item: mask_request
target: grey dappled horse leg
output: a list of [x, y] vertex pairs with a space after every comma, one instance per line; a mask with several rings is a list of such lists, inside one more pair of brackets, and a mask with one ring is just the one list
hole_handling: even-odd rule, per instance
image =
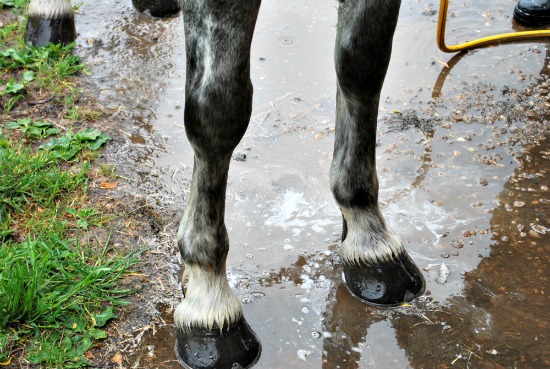
[[57, 43], [68, 44], [72, 42], [76, 39], [76, 32], [74, 18], [74, 10], [69, 0], [31, 0], [28, 7], [28, 20], [26, 28], [26, 38], [29, 43], [35, 46], [42, 46], [50, 42], [57, 44]]
[[230, 1], [186, 0], [182, 3], [185, 32], [187, 67], [184, 122], [187, 135], [195, 154], [190, 198], [178, 232], [178, 244], [189, 278], [184, 299], [178, 306], [175, 313], [177, 336], [176, 350], [181, 363], [186, 367], [197, 368], [231, 368], [237, 363], [245, 369], [254, 364], [260, 353], [260, 343], [243, 318], [241, 304], [229, 286], [226, 276], [226, 257], [230, 246], [224, 221], [225, 195], [229, 166], [232, 152], [244, 134], [250, 118], [252, 107], [252, 85], [250, 79], [250, 46], [261, 0], [234, 0]]
[[180, 11], [180, 7], [179, 0], [132, 0], [133, 6], [140, 12], [148, 14], [154, 17], [164, 17], [176, 14]]
[[335, 51], [335, 61], [338, 80], [337, 93], [336, 132], [334, 154], [330, 175], [331, 189], [343, 215], [344, 223], [341, 252], [346, 284], [352, 293], [361, 300], [375, 305], [392, 306], [411, 300], [424, 291], [424, 281], [421, 273], [409, 257], [397, 237], [388, 229], [378, 206], [378, 182], [375, 165], [375, 151], [377, 116], [380, 93], [390, 59], [392, 41], [400, 5], [400, 0], [340, 0]]

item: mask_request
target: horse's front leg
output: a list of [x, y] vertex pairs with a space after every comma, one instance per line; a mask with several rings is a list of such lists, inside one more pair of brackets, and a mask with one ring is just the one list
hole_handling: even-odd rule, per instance
[[375, 305], [394, 306], [411, 300], [424, 291], [424, 281], [421, 273], [407, 254], [399, 240], [387, 227], [378, 205], [378, 184], [375, 162], [377, 116], [380, 93], [390, 59], [392, 40], [399, 12], [400, 0], [340, 0], [335, 51], [335, 61], [338, 80], [337, 93], [336, 132], [334, 154], [330, 176], [331, 189], [343, 215], [344, 226], [341, 253], [346, 283], [351, 292], [361, 300]]
[[178, 232], [178, 243], [186, 272], [189, 278], [184, 299], [178, 306], [175, 312], [177, 335], [176, 350], [181, 363], [186, 367], [231, 369], [236, 363], [246, 369], [256, 361], [260, 353], [260, 343], [243, 318], [241, 304], [229, 286], [226, 275], [226, 260], [229, 244], [224, 218], [227, 178], [232, 152], [244, 134], [250, 118], [252, 107], [252, 85], [250, 79], [250, 47], [254, 28], [261, 0], [206, 1], [198, 0], [185, 0], [183, 4], [187, 66], [184, 119], [187, 136], [192, 145], [195, 157], [190, 198]]

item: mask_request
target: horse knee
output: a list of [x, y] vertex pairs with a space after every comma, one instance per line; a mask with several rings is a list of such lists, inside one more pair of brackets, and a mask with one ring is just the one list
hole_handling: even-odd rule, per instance
[[200, 78], [204, 81], [197, 86], [191, 87], [186, 96], [186, 102], [184, 123], [187, 136], [197, 155], [224, 157], [230, 156], [233, 151], [246, 131], [252, 110], [252, 85], [250, 80], [228, 82], [226, 78], [219, 76], [214, 72], [209, 72], [213, 76]]

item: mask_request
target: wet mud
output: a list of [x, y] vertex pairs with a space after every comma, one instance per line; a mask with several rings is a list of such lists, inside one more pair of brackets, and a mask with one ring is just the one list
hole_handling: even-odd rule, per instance
[[[336, 19], [336, 1], [264, 0], [252, 46], [252, 78], [255, 89], [254, 108], [249, 128], [236, 150], [229, 177], [226, 218], [231, 244], [228, 266], [228, 279], [243, 303], [246, 318], [264, 345], [257, 368], [550, 368], [549, 284], [550, 182], [547, 171], [550, 152], [548, 132], [549, 46], [547, 40], [508, 44], [455, 55], [439, 53], [434, 42], [438, 7], [426, 1], [403, 1], [390, 66], [381, 98], [377, 158], [383, 213], [427, 278], [426, 294], [409, 306], [386, 310], [366, 306], [350, 296], [342, 281], [338, 250], [342, 222], [327, 185], [334, 133], [335, 77], [332, 58]], [[183, 91], [185, 72], [181, 15], [159, 21], [134, 12], [129, 1], [85, 1], [78, 19], [79, 50], [91, 64], [99, 98], [106, 105], [119, 110], [124, 122], [116, 145], [107, 153], [133, 185], [129, 187], [170, 220], [163, 230], [174, 233], [188, 195], [193, 155], [183, 129]], [[156, 303], [155, 328], [141, 334], [137, 351], [128, 355], [128, 368], [177, 368], [171, 313], [179, 296], [176, 247], [173, 242], [161, 247], [170, 263], [160, 257], [157, 267], [170, 271], [169, 283], [150, 300]], [[522, 29], [510, 19], [516, 1], [509, 0], [498, 3], [486, 1], [461, 1], [451, 5], [446, 42], [450, 43]]]

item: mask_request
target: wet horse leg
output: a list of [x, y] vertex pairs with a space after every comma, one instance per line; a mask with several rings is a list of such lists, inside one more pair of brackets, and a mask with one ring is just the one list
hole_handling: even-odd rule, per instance
[[185, 0], [182, 7], [184, 19], [187, 71], [184, 122], [187, 136], [194, 150], [194, 165], [190, 198], [178, 231], [178, 243], [184, 263], [185, 271], [189, 277], [185, 297], [175, 311], [177, 338], [176, 350], [181, 363], [185, 366], [195, 368], [232, 368], [237, 362], [244, 368], [251, 366], [257, 359], [260, 351], [259, 343], [242, 316], [242, 308], [240, 302], [230, 288], [226, 275], [226, 260], [229, 244], [224, 218], [227, 178], [232, 152], [244, 134], [251, 116], [253, 88], [250, 79], [250, 46], [261, 0], [208, 1], [204, 0]]
[[390, 59], [393, 35], [397, 20], [401, 0], [340, 0], [335, 51], [335, 62], [338, 81], [337, 89], [336, 130], [333, 160], [330, 173], [330, 184], [334, 197], [342, 212], [344, 225], [341, 253], [346, 284], [352, 293], [362, 301], [377, 305], [390, 306], [409, 301], [424, 291], [424, 281], [421, 273], [407, 254], [399, 240], [387, 227], [378, 205], [378, 182], [375, 164], [375, 150], [378, 104], [382, 86]]

